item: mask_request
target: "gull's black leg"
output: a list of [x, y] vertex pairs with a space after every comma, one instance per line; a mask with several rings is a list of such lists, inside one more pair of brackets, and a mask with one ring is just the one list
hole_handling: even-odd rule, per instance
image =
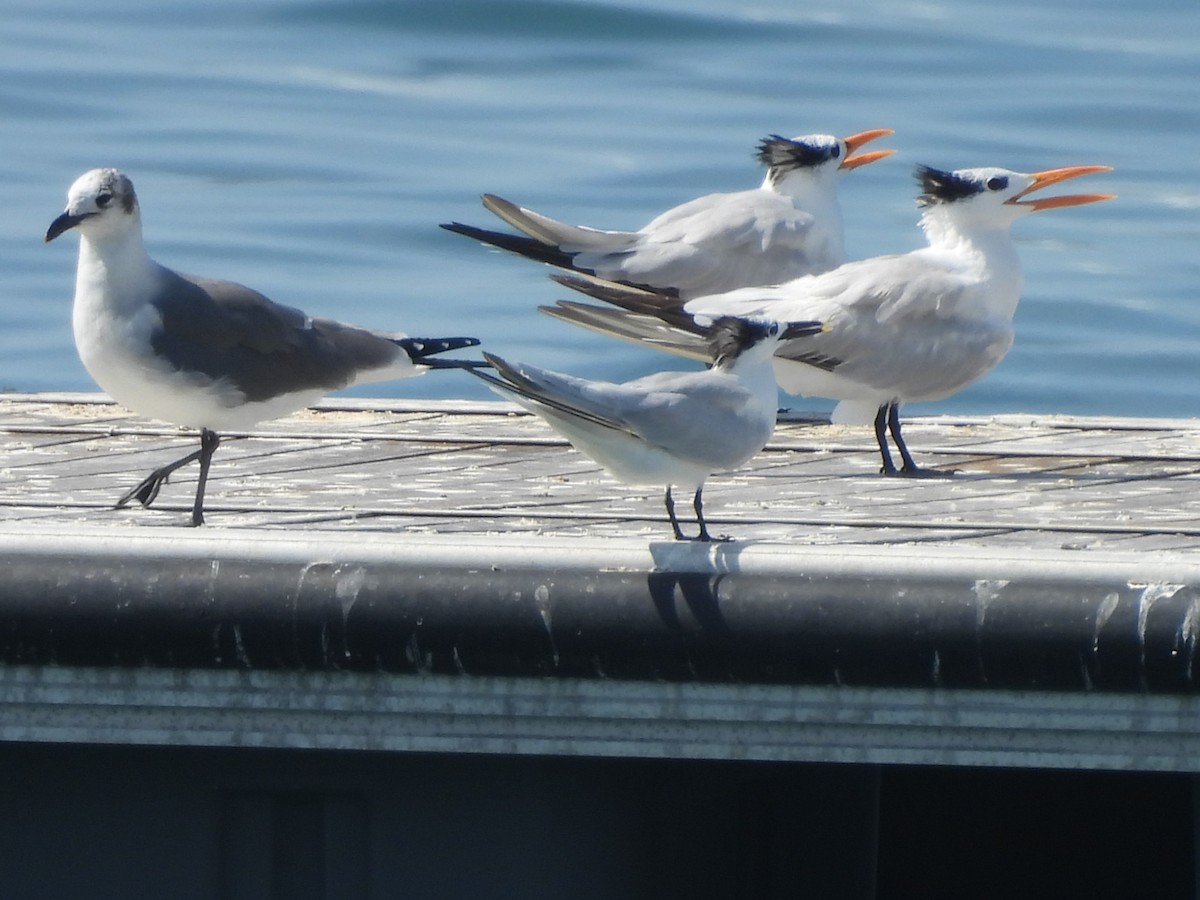
[[676, 514], [670, 485], [666, 487], [665, 504], [674, 533], [675, 540], [684, 540], [686, 539], [682, 531]]
[[117, 501], [115, 508], [123, 508], [135, 499], [145, 507], [150, 506], [157, 497], [162, 485], [168, 482], [170, 475], [180, 468], [200, 458], [202, 451], [198, 450], [172, 463], [154, 470], [141, 482]]
[[192, 526], [198, 526], [204, 524], [203, 513], [203, 500], [212, 456], [220, 444], [220, 438], [218, 434], [207, 429], [202, 429], [201, 438], [201, 449], [199, 453], [199, 472], [198, 483], [192, 513]]
[[219, 435], [204, 428], [201, 433], [201, 445], [200, 449], [167, 465], [155, 469], [141, 482], [117, 501], [114, 508], [120, 509], [128, 505], [131, 501], [136, 500], [144, 507], [149, 507], [156, 499], [163, 485], [169, 481], [169, 477], [180, 468], [193, 462], [199, 460], [201, 464], [201, 476], [193, 511], [193, 525], [202, 524], [202, 499], [211, 457], [220, 442]]
[[889, 403], [879, 407], [874, 422], [874, 430], [882, 461], [880, 474], [887, 475], [897, 475], [898, 471], [893, 462], [887, 440], [887, 433], [889, 417], [889, 411], [893, 405]]

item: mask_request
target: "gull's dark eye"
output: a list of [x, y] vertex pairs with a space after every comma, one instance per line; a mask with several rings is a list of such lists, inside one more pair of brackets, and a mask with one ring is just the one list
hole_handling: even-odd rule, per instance
[[96, 203], [100, 208], [106, 208], [113, 198], [113, 194], [106, 192], [98, 194], [96, 198]]
[[1009, 179], [1003, 176], [994, 176], [986, 182], [986, 185], [989, 190], [996, 191], [1002, 190], [1008, 187]]

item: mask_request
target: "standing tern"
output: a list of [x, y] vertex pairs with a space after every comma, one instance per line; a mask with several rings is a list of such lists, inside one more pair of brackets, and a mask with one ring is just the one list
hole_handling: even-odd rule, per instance
[[443, 228], [557, 267], [612, 280], [669, 290], [688, 298], [751, 285], [774, 284], [806, 274], [826, 271], [844, 262], [843, 223], [835, 189], [842, 173], [893, 154], [893, 149], [856, 153], [867, 142], [894, 133], [889, 129], [875, 129], [840, 139], [830, 135], [811, 135], [788, 139], [772, 134], [761, 141], [757, 156], [768, 172], [760, 188], [730, 193], [712, 193], [665, 211], [637, 232], [603, 230], [565, 224], [490, 194], [482, 196], [484, 206], [521, 233], [516, 235], [455, 223], [443, 224]]
[[693, 504], [700, 530], [695, 540], [712, 541], [701, 507], [704, 480], [715, 471], [738, 468], [762, 450], [774, 431], [779, 396], [770, 360], [780, 342], [818, 333], [823, 326], [813, 321], [782, 325], [764, 318], [718, 317], [705, 332], [712, 355], [712, 368], [695, 372], [661, 372], [620, 384], [591, 381], [485, 355], [499, 376], [472, 371], [498, 392], [536, 414], [619, 481], [632, 484], [666, 484], [665, 504], [676, 540], [686, 540], [675, 513], [672, 486], [694, 489]]
[[[902, 437], [898, 411], [903, 402], [943, 399], [984, 376], [1005, 356], [1013, 341], [1013, 321], [1023, 284], [1020, 262], [1010, 234], [1012, 223], [1028, 213], [1113, 199], [1111, 194], [1086, 194], [1027, 199], [1032, 192], [1085, 174], [1112, 171], [1108, 166], [1076, 166], [1026, 174], [999, 168], [972, 168], [948, 172], [921, 165], [916, 173], [922, 192], [918, 199], [928, 246], [906, 253], [847, 263], [827, 273], [799, 278], [776, 286], [740, 289], [685, 301], [666, 293], [583, 278], [555, 278], [565, 285], [625, 308], [626, 313], [567, 301], [546, 310], [557, 317], [681, 355], [698, 356], [702, 347], [696, 332], [705, 321], [717, 316], [763, 315], [781, 321], [812, 319], [826, 322], [826, 331], [804, 341], [784, 341], [775, 351], [774, 367], [779, 384], [786, 392], [839, 400], [831, 419], [836, 423], [873, 424], [885, 475], [946, 474], [917, 467]], [[894, 464], [886, 438], [889, 431], [902, 459], [900, 469]]]
[[178, 273], [151, 260], [144, 247], [139, 205], [131, 180], [116, 169], [104, 168], [85, 172], [69, 189], [66, 210], [48, 226], [47, 243], [70, 229], [79, 230], [80, 243], [73, 311], [73, 331], [78, 352], [91, 377], [115, 400], [142, 416], [200, 429], [200, 450], [156, 470], [116, 503], [118, 509], [135, 500], [149, 507], [174, 470], [198, 460], [199, 476], [191, 518], [193, 526], [203, 524], [203, 499], [210, 463], [222, 430], [242, 428], [304, 408], [329, 392], [355, 383], [409, 377], [434, 368], [462, 368], [484, 363], [433, 358], [434, 354], [478, 345], [475, 338], [424, 339], [379, 333], [328, 319], [311, 317], [239, 284]]

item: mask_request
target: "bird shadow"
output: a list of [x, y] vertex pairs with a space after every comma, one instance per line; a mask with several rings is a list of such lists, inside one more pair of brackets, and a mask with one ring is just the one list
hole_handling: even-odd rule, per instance
[[661, 619], [669, 630], [682, 634], [698, 631], [712, 636], [729, 634], [730, 628], [721, 610], [720, 590], [723, 580], [740, 571], [740, 555], [753, 541], [704, 542], [676, 542], [653, 542], [649, 548], [656, 569], [646, 577], [649, 595]]

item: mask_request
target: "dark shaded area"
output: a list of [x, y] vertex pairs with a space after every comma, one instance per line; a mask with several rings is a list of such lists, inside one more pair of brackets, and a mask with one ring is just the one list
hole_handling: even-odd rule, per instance
[[897, 767], [885, 770], [881, 789], [879, 897], [962, 898], [1120, 898], [1151, 897], [1161, 900], [1193, 898], [1195, 889], [1193, 776], [1094, 772]]
[[351, 900], [398, 897], [634, 900], [682, 896], [698, 900], [779, 900], [802, 897], [873, 898], [1152, 897], [1161, 900], [1194, 896], [1192, 776], [782, 763], [2, 744], [0, 748], [0, 880], [6, 896], [35, 900], [171, 897], [175, 900]]
[[175, 900], [351, 900], [399, 897], [546, 900], [659, 900], [664, 897], [763, 900], [796, 896], [801, 886], [819, 888], [819, 896], [871, 897], [873, 868], [859, 861], [873, 858], [877, 769], [823, 766], [523, 757], [24, 745], [0, 745], [0, 880], [6, 897], [39, 900], [169, 897]]

